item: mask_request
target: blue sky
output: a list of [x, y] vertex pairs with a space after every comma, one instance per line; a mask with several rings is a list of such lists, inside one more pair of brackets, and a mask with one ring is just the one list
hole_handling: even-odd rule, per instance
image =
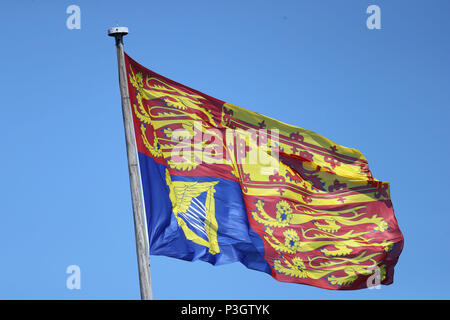
[[[106, 35], [106, 29], [117, 24], [130, 27], [130, 33], [125, 39], [125, 49], [132, 58], [158, 73], [225, 101], [319, 133], [342, 145], [359, 149], [365, 155], [376, 178], [391, 182], [391, 194], [397, 218], [405, 239], [405, 246], [396, 269], [394, 284], [377, 290], [339, 292], [293, 284], [279, 283], [266, 274], [250, 270], [239, 264], [215, 267], [203, 262], [186, 262], [164, 257], [151, 256], [151, 272], [155, 299], [450, 299], [449, 261], [450, 247], [448, 238], [450, 219], [448, 204], [450, 161], [449, 141], [450, 63], [450, 3], [444, 0], [300, 1], [215, 1], [198, 0], [180, 1], [22, 1], [3, 3], [1, 12], [2, 38], [0, 85], [2, 94], [0, 125], [1, 152], [0, 199], [0, 299], [138, 299], [139, 291], [133, 225], [114, 41]], [[66, 8], [72, 3], [81, 7], [81, 30], [66, 29]], [[380, 6], [382, 30], [368, 30], [366, 8], [373, 4]], [[81, 267], [81, 290], [68, 290], [66, 268], [74, 264]]]

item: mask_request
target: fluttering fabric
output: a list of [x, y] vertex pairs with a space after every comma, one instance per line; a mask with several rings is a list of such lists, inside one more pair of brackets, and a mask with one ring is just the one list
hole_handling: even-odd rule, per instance
[[328, 289], [361, 289], [377, 283], [392, 284], [395, 266], [403, 247], [403, 237], [395, 218], [389, 190], [389, 183], [376, 180], [370, 172], [367, 161], [359, 151], [339, 145], [311, 131], [286, 124], [214, 98], [152, 72], [125, 55], [129, 94], [133, 117], [147, 221], [150, 254], [168, 256], [189, 261], [202, 260], [215, 265], [239, 261], [249, 268], [267, 273], [279, 281], [305, 284]]

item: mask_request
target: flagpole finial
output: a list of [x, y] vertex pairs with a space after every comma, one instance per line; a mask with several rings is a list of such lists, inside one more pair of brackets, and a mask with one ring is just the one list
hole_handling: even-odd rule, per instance
[[121, 27], [118, 26], [108, 29], [108, 36], [114, 37], [116, 41], [116, 46], [120, 44], [123, 44], [123, 36], [127, 35], [129, 31], [128, 28], [129, 27]]
[[128, 27], [121, 27], [118, 26], [108, 29], [108, 36], [110, 36], [114, 37], [127, 35], [129, 32]]

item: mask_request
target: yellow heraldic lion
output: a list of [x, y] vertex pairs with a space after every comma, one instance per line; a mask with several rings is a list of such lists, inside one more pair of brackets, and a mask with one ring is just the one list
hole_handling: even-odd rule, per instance
[[[274, 269], [277, 271], [293, 277], [300, 278], [320, 279], [326, 277], [331, 284], [343, 285], [352, 283], [358, 278], [358, 274], [363, 275], [370, 275], [375, 272], [371, 269], [378, 265], [374, 258], [381, 253], [375, 253], [368, 255], [365, 251], [357, 257], [352, 259], [344, 258], [337, 258], [321, 263], [315, 264], [316, 260], [328, 259], [323, 257], [308, 258], [307, 267], [301, 257], [294, 257], [291, 262], [285, 258], [274, 260]], [[380, 280], [384, 280], [386, 276], [385, 265], [380, 265]], [[345, 275], [340, 277], [331, 274], [337, 271], [345, 272]], [[371, 264], [364, 264], [368, 262]]]
[[[207, 110], [201, 106], [201, 100], [205, 100], [202, 96], [185, 92], [178, 89], [158, 79], [147, 77], [146, 82], [148, 88], [144, 86], [144, 79], [141, 72], [135, 74], [132, 69], [129, 75], [129, 80], [132, 85], [137, 91], [136, 102], [133, 106], [134, 113], [140, 122], [140, 134], [143, 143], [153, 156], [157, 158], [162, 157], [166, 158], [168, 166], [184, 171], [189, 171], [199, 167], [199, 162], [194, 159], [181, 162], [172, 160], [172, 151], [177, 146], [185, 145], [187, 140], [195, 149], [204, 150], [208, 141], [203, 140], [197, 141], [194, 139], [190, 141], [195, 135], [195, 130], [211, 135], [215, 135], [217, 140], [221, 140], [221, 136], [216, 136], [217, 132], [213, 130], [208, 131], [201, 125], [195, 128], [193, 127], [199, 123], [209, 122], [213, 128], [217, 126], [210, 111]], [[207, 152], [202, 154], [202, 156], [208, 158], [209, 163], [222, 163], [226, 160], [213, 158]], [[179, 130], [176, 136], [173, 136], [173, 129], [168, 125], [181, 125], [184, 130], [184, 138]], [[144, 101], [150, 101], [156, 100], [158, 105], [147, 105]], [[157, 133], [158, 129], [165, 133], [165, 137], [158, 137]], [[150, 142], [146, 132], [150, 128], [149, 132]], [[156, 82], [160, 84], [151, 85], [150, 82]], [[200, 113], [195, 113], [196, 109]], [[191, 158], [195, 155], [189, 155]], [[160, 102], [164, 100], [164, 104]]]
[[[188, 108], [193, 109], [198, 111], [206, 117], [211, 125], [217, 126], [211, 112], [201, 107], [201, 100], [205, 100], [205, 98], [199, 95], [182, 91], [156, 78], [148, 77], [146, 79], [146, 84], [148, 88], [145, 88], [143, 82], [143, 77], [142, 73], [134, 74], [132, 70], [131, 71], [130, 80], [133, 85], [138, 91], [142, 98], [142, 99], [147, 100], [161, 99], [168, 105], [166, 106], [174, 108], [197, 120], [201, 121], [206, 120], [194, 112], [189, 112]], [[156, 82], [160, 84], [151, 85], [150, 82]]]
[[[258, 200], [256, 204], [257, 211], [253, 211], [252, 214], [256, 221], [267, 226], [280, 227], [285, 227], [291, 225], [300, 225], [309, 222], [313, 222], [319, 230], [335, 233], [342, 228], [337, 223], [347, 226], [352, 226], [370, 223], [375, 225], [374, 229], [382, 232], [386, 230], [388, 225], [383, 218], [378, 216], [375, 214], [368, 218], [366, 212], [358, 213], [357, 211], [366, 207], [361, 206], [336, 212], [324, 210], [316, 210], [309, 209], [294, 213], [289, 203], [284, 200], [278, 202], [276, 206], [277, 207], [276, 218], [272, 218], [264, 209], [264, 201]], [[342, 216], [348, 213], [352, 216]], [[319, 221], [323, 221], [323, 223], [319, 223]]]
[[[365, 210], [366, 206], [361, 206], [334, 212], [325, 210], [308, 209], [301, 204], [295, 205], [295, 213], [290, 202], [283, 200], [277, 202], [275, 206], [277, 212], [271, 213], [266, 212], [264, 201], [256, 200], [256, 210], [251, 212], [254, 219], [265, 226], [264, 238], [271, 247], [280, 254], [280, 258], [273, 260], [273, 266], [276, 271], [292, 277], [301, 278], [320, 279], [326, 277], [331, 284], [342, 285], [349, 284], [355, 281], [358, 275], [368, 275], [372, 273], [371, 268], [378, 265], [375, 258], [392, 249], [393, 242], [384, 240], [379, 243], [363, 237], [368, 231], [356, 233], [352, 231], [338, 233], [342, 226], [365, 224], [373, 224], [373, 230], [384, 231], [387, 225], [384, 220], [376, 215], [369, 215]], [[294, 255], [299, 253], [308, 254], [306, 262], [299, 257], [293, 257], [291, 261], [285, 254]], [[384, 248], [383, 251], [372, 253], [366, 250], [360, 252], [364, 248], [370, 249], [379, 247]], [[330, 274], [338, 271], [347, 274], [339, 277]], [[305, 229], [308, 223], [314, 225], [314, 228]], [[315, 256], [318, 249], [323, 255]], [[380, 269], [384, 272], [384, 265], [380, 265]], [[314, 236], [307, 235], [311, 230]], [[298, 234], [302, 234], [302, 240]]]

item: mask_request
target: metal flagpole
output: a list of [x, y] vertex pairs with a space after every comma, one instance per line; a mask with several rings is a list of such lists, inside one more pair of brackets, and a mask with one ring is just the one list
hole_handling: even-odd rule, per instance
[[108, 30], [108, 36], [115, 37], [116, 43], [118, 66], [123, 118], [124, 123], [129, 173], [133, 212], [136, 243], [136, 247], [138, 263], [141, 299], [144, 300], [151, 300], [152, 296], [148, 244], [148, 240], [146, 226], [146, 222], [143, 207], [143, 203], [141, 195], [141, 183], [139, 173], [138, 161], [133, 123], [128, 88], [127, 75], [124, 57], [123, 40], [123, 36], [128, 34], [128, 27], [115, 27]]

